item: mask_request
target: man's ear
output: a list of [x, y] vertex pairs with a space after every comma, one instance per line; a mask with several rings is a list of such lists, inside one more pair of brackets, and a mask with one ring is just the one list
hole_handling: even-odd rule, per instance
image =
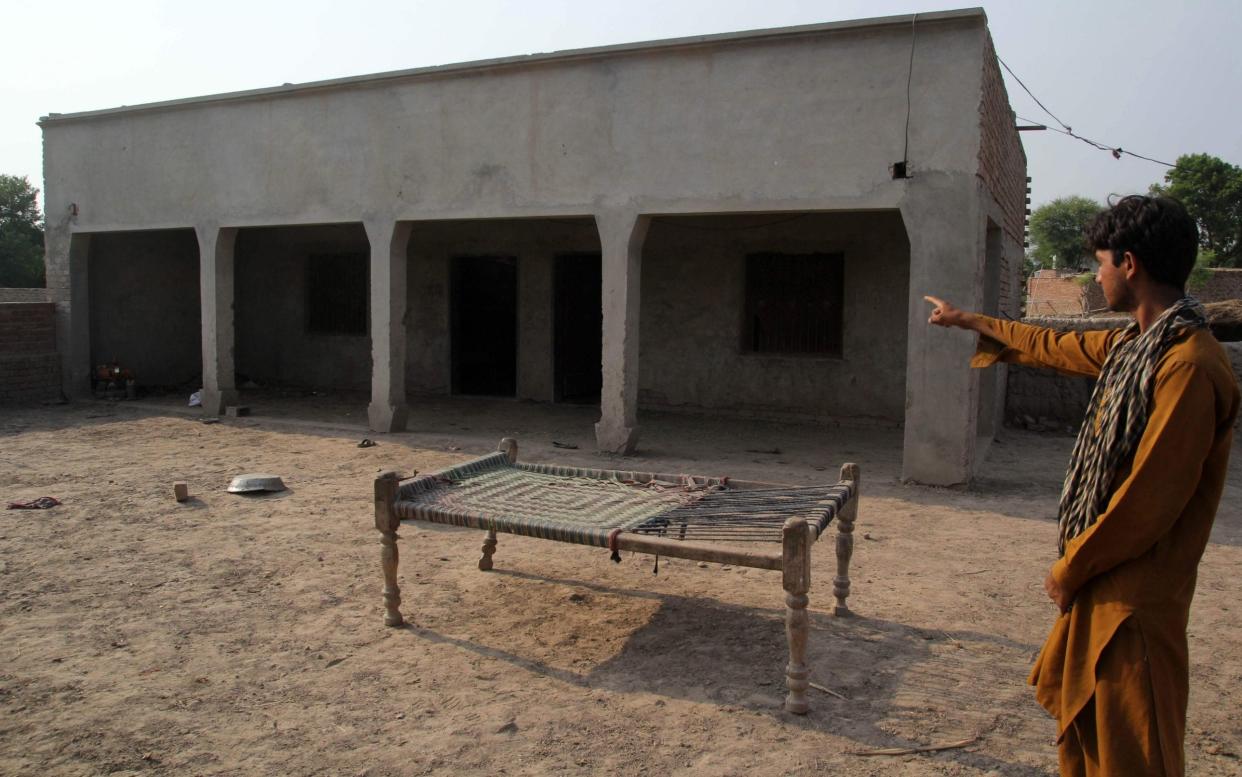
[[1139, 270], [1140, 264], [1136, 256], [1131, 251], [1126, 251], [1123, 255], [1122, 260], [1119, 267], [1127, 280], [1132, 280]]

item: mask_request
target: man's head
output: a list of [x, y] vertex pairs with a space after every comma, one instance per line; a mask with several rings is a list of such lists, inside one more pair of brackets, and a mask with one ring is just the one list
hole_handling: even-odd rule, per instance
[[1111, 207], [1097, 215], [1086, 231], [1086, 241], [1102, 265], [1097, 278], [1103, 286], [1111, 308], [1119, 310], [1130, 309], [1133, 279], [1141, 273], [1140, 282], [1147, 282], [1182, 290], [1197, 258], [1199, 229], [1182, 204], [1173, 198], [1132, 195], [1123, 198]]

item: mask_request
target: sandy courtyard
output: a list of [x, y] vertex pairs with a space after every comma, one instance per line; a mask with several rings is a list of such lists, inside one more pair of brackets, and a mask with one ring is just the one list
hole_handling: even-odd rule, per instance
[[[46, 511], [0, 511], [0, 775], [217, 775], [634, 774], [1043, 775], [1056, 773], [1052, 726], [1023, 682], [1055, 610], [1040, 586], [1054, 555], [1056, 500], [1071, 438], [1006, 430], [973, 492], [899, 485], [900, 432], [644, 416], [644, 453], [627, 463], [591, 453], [592, 408], [544, 407], [512, 402], [436, 401], [415, 408], [411, 433], [378, 437], [378, 447], [358, 449], [366, 413], [257, 396], [254, 417], [204, 425], [183, 410], [151, 402], [0, 410], [0, 499], [56, 496], [65, 505]], [[778, 573], [662, 559], [656, 576], [649, 556], [609, 563], [607, 551], [501, 535], [493, 573], [476, 570], [482, 532], [406, 525], [399, 547], [406, 628], [383, 627], [378, 533], [373, 529], [371, 483], [377, 470], [429, 471], [491, 450], [506, 435], [520, 439], [522, 459], [807, 483], [834, 479], [842, 461], [861, 463], [863, 486], [848, 619], [831, 616], [832, 544], [814, 547], [809, 658], [813, 680], [840, 695], [811, 689], [812, 713], [803, 718], [783, 713], [783, 594]], [[1192, 683], [1187, 753], [1191, 775], [1242, 775], [1242, 627], [1232, 609], [1242, 607], [1242, 457], [1235, 463], [1200, 576], [1191, 622]], [[288, 492], [243, 498], [223, 492], [232, 474], [266, 470], [285, 476]], [[970, 746], [914, 756], [858, 755], [879, 748], [949, 743], [972, 738]], [[195, 499], [180, 505], [171, 498], [174, 480], [188, 480]]]

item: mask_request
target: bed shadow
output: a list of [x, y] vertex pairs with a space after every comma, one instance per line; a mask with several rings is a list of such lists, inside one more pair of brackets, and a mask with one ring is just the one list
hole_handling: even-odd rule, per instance
[[[617, 588], [596, 583], [497, 570], [497, 574], [569, 586], [608, 595], [644, 598], [660, 602], [650, 619], [630, 635], [620, 652], [602, 662], [576, 670], [556, 667], [512, 649], [513, 642], [490, 644], [452, 636], [413, 623], [404, 627], [418, 638], [458, 648], [578, 687], [657, 696], [767, 713], [802, 729], [827, 732], [856, 742], [858, 750], [919, 746], [931, 741], [1008, 737], [1040, 717], [1021, 679], [1037, 646], [996, 635], [970, 631], [932, 631], [901, 623], [855, 615], [842, 617], [811, 610], [808, 658], [812, 682], [831, 690], [809, 689], [812, 711], [803, 717], [783, 711], [787, 654], [783, 609], [742, 607], [715, 600]], [[954, 749], [928, 756], [979, 770], [1010, 775], [1044, 775], [1047, 771], [971, 749]]]

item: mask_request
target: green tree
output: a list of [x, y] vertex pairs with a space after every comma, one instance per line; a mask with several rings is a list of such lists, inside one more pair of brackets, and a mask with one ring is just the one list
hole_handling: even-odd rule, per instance
[[1209, 154], [1190, 154], [1178, 157], [1175, 166], [1164, 175], [1165, 185], [1153, 184], [1151, 191], [1155, 194], [1166, 194], [1180, 200], [1200, 227], [1200, 247], [1213, 254], [1215, 266], [1242, 267], [1242, 169]]
[[27, 178], [0, 174], [0, 287], [40, 287], [44, 285], [44, 249], [42, 219], [37, 202], [38, 190], [31, 186]]
[[1100, 204], [1088, 198], [1077, 196], [1070, 196], [1053, 200], [1035, 209], [1030, 220], [1030, 231], [1033, 244], [1031, 256], [1041, 267], [1059, 269], [1077, 269], [1087, 265], [1090, 254], [1086, 246], [1084, 233], [1087, 225], [1103, 209]]

